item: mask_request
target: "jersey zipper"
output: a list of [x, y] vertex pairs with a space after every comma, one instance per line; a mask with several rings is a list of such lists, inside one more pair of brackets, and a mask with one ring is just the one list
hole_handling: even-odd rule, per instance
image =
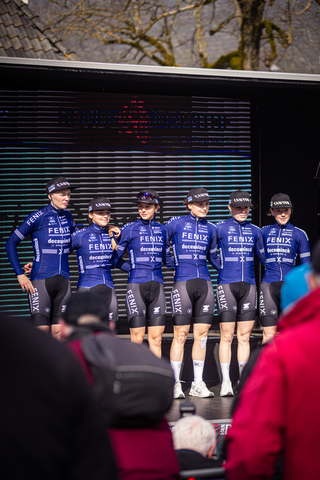
[[[154, 241], [152, 232], [151, 225], [152, 220], [149, 221], [150, 238], [152, 238], [152, 254], [150, 255], [154, 255]], [[152, 280], [154, 280], [154, 268], [152, 268]]]
[[241, 226], [239, 223], [239, 235], [241, 247], [241, 251], [240, 255], [241, 255], [240, 259], [241, 267], [241, 281], [244, 281], [244, 257], [243, 242], [243, 238], [242, 233]]
[[[198, 230], [198, 218], [196, 218], [196, 224], [195, 241], [195, 254], [198, 255], [197, 250], [197, 246]], [[199, 266], [198, 262], [196, 262], [197, 270], [197, 278], [201, 277], [200, 276], [199, 271]]]
[[58, 218], [59, 228], [61, 232], [61, 248], [59, 258], [59, 274], [61, 274], [62, 265], [62, 261], [63, 245], [63, 232], [59, 216], [59, 213], [57, 214]]
[[[100, 227], [99, 236], [100, 248], [102, 260], [102, 266], [104, 262], [103, 258], [104, 256], [104, 246], [102, 238], [102, 231], [103, 227]], [[102, 276], [104, 284], [106, 284], [105, 273], [103, 268], [101, 269], [102, 273]]]
[[[279, 265], [280, 281], [284, 280], [283, 279], [283, 275], [281, 263], [280, 250], [281, 231], [281, 226], [279, 229], [278, 241], [277, 244], [277, 261]], [[280, 261], [278, 261], [279, 258]]]

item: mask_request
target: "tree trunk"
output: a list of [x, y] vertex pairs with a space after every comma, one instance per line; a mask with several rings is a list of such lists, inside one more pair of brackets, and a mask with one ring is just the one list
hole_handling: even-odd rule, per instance
[[242, 13], [241, 32], [240, 51], [239, 51], [241, 59], [241, 69], [246, 70], [259, 70], [259, 56], [261, 33], [261, 23], [266, 2], [266, 0], [237, 0]]

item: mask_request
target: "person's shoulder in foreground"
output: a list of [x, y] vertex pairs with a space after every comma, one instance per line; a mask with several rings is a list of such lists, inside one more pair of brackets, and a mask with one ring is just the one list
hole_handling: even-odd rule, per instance
[[[303, 294], [300, 298], [286, 313], [278, 324], [278, 335], [264, 348], [250, 377], [244, 387], [227, 438], [228, 451], [226, 464], [227, 478], [231, 480], [235, 479], [272, 478], [278, 458], [284, 451], [283, 468], [283, 478], [294, 480], [304, 478], [319, 478], [319, 469], [317, 455], [313, 454], [320, 448], [318, 398], [320, 394], [319, 376], [320, 372], [318, 349], [320, 338], [320, 245], [318, 242], [311, 255], [311, 268], [307, 279], [310, 290], [310, 294]], [[309, 425], [306, 439], [306, 425]]]
[[2, 389], [0, 404], [3, 412], [1, 427], [3, 441], [1, 469], [3, 478], [15, 480], [30, 478], [34, 480], [53, 479], [95, 479], [117, 479], [115, 463], [108, 437], [91, 392], [77, 361], [64, 345], [30, 325], [25, 321], [6, 318], [1, 313], [0, 332], [0, 350]]

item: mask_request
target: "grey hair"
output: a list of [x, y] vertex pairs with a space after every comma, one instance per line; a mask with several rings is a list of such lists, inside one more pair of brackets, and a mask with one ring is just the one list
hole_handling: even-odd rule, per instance
[[175, 450], [184, 449], [190, 449], [196, 451], [206, 457], [210, 449], [216, 442], [216, 435], [213, 427], [210, 422], [197, 415], [191, 415], [182, 418], [175, 424], [173, 431], [173, 442]]

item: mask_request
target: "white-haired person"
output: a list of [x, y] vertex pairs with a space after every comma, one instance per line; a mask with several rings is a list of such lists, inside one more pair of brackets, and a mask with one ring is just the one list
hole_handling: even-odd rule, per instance
[[175, 425], [173, 431], [173, 440], [174, 448], [176, 452], [181, 470], [187, 470], [207, 468], [215, 468], [220, 466], [220, 462], [214, 459], [214, 453], [216, 442], [216, 435], [215, 430], [211, 423], [198, 415], [190, 415], [181, 418]]

